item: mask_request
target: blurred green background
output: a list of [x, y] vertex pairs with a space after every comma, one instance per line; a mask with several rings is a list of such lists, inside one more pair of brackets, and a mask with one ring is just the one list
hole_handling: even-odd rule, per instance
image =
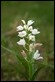
[[[2, 46], [3, 46], [9, 49], [13, 49], [13, 48], [18, 51], [18, 53], [20, 52], [20, 48], [17, 44], [16, 42], [18, 41], [18, 38], [16, 30], [17, 25], [18, 25], [22, 24], [21, 20], [24, 19], [26, 21], [28, 21], [30, 19], [35, 21], [35, 24], [34, 22], [33, 27], [38, 28], [39, 28], [39, 29], [41, 33], [37, 36], [36, 41], [36, 42], [40, 42], [44, 45], [40, 48], [41, 53], [44, 58], [44, 61], [43, 59], [45, 66], [46, 64], [46, 67], [40, 71], [37, 78], [35, 79], [38, 81], [54, 81], [54, 2], [52, 1], [1, 1], [1, 42]], [[25, 79], [21, 77], [22, 78], [19, 78], [18, 73], [17, 74], [14, 68], [14, 65], [17, 65], [19, 69], [19, 66], [15, 57], [15, 56], [10, 53], [2, 48], [1, 49], [1, 53], [2, 51], [1, 56], [1, 80], [4, 81], [20, 80], [18, 81], [23, 80]]]

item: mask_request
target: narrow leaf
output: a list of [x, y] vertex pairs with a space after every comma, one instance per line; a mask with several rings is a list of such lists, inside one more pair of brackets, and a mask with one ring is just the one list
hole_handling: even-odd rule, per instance
[[26, 75], [28, 79], [28, 70], [29, 66], [28, 68], [28, 62], [19, 54], [18, 56], [18, 54], [15, 50], [11, 50], [3, 46], [1, 46], [2, 48], [15, 55], [16, 55], [16, 56], [18, 59], [22, 64], [25, 68], [26, 72]]
[[43, 66], [39, 68], [35, 70], [35, 71], [31, 79], [31, 81], [34, 81], [35, 77], [37, 76], [39, 72], [43, 67]]

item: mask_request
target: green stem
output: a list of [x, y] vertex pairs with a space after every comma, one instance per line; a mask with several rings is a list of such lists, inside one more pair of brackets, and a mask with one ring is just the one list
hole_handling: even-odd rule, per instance
[[27, 51], [30, 51], [25, 47], [23, 48]]
[[31, 81], [31, 77], [32, 77], [34, 69], [33, 71], [33, 63], [29, 62], [29, 81]]
[[29, 80], [30, 82], [31, 74], [31, 68], [29, 63]]

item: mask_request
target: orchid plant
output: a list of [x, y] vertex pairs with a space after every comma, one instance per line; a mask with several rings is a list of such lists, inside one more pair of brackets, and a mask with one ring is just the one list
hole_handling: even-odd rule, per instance
[[17, 26], [17, 30], [19, 39], [21, 39], [16, 43], [20, 46], [24, 48], [23, 49], [21, 53], [23, 57], [26, 62], [28, 70], [27, 68], [26, 73], [28, 75], [27, 80], [31, 80], [29, 81], [33, 80], [34, 74], [36, 77], [35, 73], [35, 69], [36, 70], [34, 65], [35, 59], [37, 61], [44, 58], [41, 56], [40, 56], [39, 50], [36, 50], [36, 46], [40, 46], [43, 44], [39, 43], [36, 43], [36, 34], [37, 36], [40, 32], [38, 29], [37, 27], [37, 29], [33, 28], [32, 24], [35, 22], [33, 20], [29, 20], [26, 24], [25, 20], [21, 20], [23, 24], [24, 25], [21, 25]]

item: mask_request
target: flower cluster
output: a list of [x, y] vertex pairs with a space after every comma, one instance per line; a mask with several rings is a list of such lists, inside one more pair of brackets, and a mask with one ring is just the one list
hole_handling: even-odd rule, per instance
[[[19, 45], [21, 45], [25, 47], [26, 43], [27, 45], [26, 38], [30, 41], [31, 41], [33, 42], [29, 43], [28, 42], [29, 48], [30, 53], [33, 49], [34, 44], [35, 46], [35, 40], [36, 42], [35, 37], [36, 35], [40, 33], [41, 32], [37, 30], [39, 29], [34, 29], [32, 25], [34, 22], [33, 20], [29, 20], [26, 24], [25, 20], [21, 20], [23, 24], [23, 26], [21, 26], [21, 25], [17, 27], [18, 35], [19, 38], [20, 36], [20, 40], [16, 43]], [[36, 52], [34, 54], [33, 59], [39, 60], [37, 59], [43, 59], [43, 57], [40, 57], [40, 55], [37, 49]]]

